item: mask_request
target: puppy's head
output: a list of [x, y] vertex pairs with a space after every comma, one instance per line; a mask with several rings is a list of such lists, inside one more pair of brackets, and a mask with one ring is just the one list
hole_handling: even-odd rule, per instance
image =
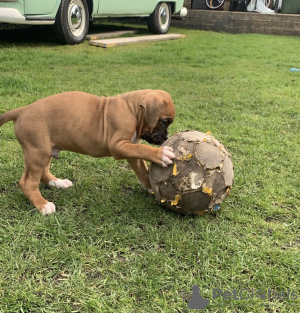
[[141, 138], [145, 140], [151, 144], [155, 144], [160, 145], [168, 138], [168, 126], [174, 121], [175, 113], [175, 107], [173, 102], [170, 96], [167, 92], [160, 90], [153, 90], [146, 93], [141, 99], [140, 107], [141, 107], [143, 111], [144, 119], [143, 127], [141, 133]]

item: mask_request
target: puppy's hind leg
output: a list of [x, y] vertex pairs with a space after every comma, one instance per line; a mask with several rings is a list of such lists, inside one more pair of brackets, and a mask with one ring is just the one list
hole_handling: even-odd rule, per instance
[[129, 158], [127, 160], [131, 167], [134, 171], [143, 187], [147, 188], [147, 190], [151, 193], [152, 193], [152, 189], [150, 184], [149, 177], [148, 169], [147, 165], [145, 161], [140, 159]]
[[22, 177], [20, 181], [20, 186], [25, 196], [27, 196], [31, 203], [44, 215], [51, 214], [55, 212], [55, 206], [52, 202], [48, 202], [47, 200], [43, 198], [39, 190], [39, 185], [43, 172], [45, 168], [49, 162], [49, 158], [48, 154], [32, 148], [28, 148], [23, 146], [23, 150], [25, 166], [24, 172]]
[[41, 181], [42, 182], [51, 186], [53, 186], [59, 189], [66, 189], [72, 186], [73, 186], [73, 184], [70, 180], [66, 179], [60, 179], [51, 174], [50, 169], [50, 163], [52, 158], [50, 157], [48, 164], [44, 169], [42, 174]]

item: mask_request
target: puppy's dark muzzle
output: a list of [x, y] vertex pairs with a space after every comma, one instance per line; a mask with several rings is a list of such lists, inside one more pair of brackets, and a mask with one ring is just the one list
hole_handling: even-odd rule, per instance
[[147, 142], [151, 144], [160, 145], [164, 143], [168, 138], [168, 131], [165, 129], [161, 129], [161, 130], [153, 132], [152, 134], [147, 133], [143, 135], [142, 134], [142, 139], [147, 141]]

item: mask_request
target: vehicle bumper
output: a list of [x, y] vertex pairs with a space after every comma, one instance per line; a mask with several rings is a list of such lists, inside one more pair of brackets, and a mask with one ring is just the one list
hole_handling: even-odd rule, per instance
[[187, 16], [187, 9], [184, 7], [180, 10], [179, 14], [181, 18], [183, 18]]
[[0, 8], [0, 23], [24, 24], [31, 25], [50, 25], [55, 23], [55, 21], [52, 17], [50, 20], [48, 16], [42, 17], [44, 16], [34, 16], [26, 17], [21, 14], [17, 9], [11, 8]]

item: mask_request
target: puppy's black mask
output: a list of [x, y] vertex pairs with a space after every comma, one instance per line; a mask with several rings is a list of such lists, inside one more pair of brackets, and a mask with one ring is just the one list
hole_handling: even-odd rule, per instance
[[159, 120], [155, 128], [153, 129], [152, 133], [148, 132], [146, 132], [143, 134], [142, 134], [141, 138], [151, 144], [160, 145], [165, 142], [168, 138], [168, 131], [167, 129], [169, 125], [174, 121], [170, 118], [163, 119], [159, 118]]

